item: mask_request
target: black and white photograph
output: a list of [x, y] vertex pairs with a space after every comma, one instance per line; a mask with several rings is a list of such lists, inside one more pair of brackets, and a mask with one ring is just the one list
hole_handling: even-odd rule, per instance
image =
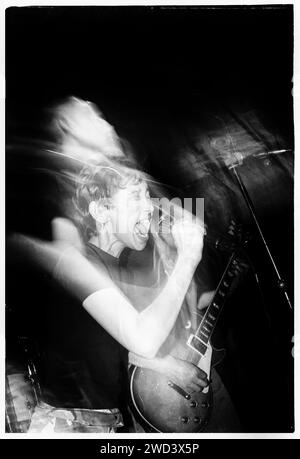
[[238, 5], [149, 5], [11, 6], [5, 10], [5, 370], [5, 437], [35, 438], [114, 438], [180, 435], [199, 440], [212, 434], [242, 438], [295, 433], [295, 364], [294, 273], [294, 4]]

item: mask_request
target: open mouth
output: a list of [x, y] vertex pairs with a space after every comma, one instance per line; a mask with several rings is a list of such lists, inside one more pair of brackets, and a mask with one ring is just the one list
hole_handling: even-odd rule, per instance
[[142, 219], [137, 222], [135, 226], [134, 231], [135, 235], [136, 235], [142, 239], [148, 239], [148, 235], [150, 227], [151, 221], [149, 218], [145, 218], [147, 219]]

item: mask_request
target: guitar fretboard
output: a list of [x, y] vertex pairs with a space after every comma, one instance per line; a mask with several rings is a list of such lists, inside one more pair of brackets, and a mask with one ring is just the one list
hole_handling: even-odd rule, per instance
[[204, 355], [207, 349], [207, 345], [212, 335], [218, 319], [227, 298], [228, 293], [236, 276], [238, 275], [241, 269], [237, 260], [234, 252], [230, 258], [223, 275], [216, 290], [215, 294], [209, 306], [206, 311], [196, 332], [189, 337], [187, 344], [198, 353]]

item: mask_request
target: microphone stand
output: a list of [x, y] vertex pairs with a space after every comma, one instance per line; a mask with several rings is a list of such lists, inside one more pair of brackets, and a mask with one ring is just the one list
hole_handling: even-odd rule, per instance
[[[289, 298], [286, 287], [286, 283], [281, 276], [278, 268], [265, 238], [255, 212], [254, 206], [247, 190], [237, 169], [238, 166], [242, 164], [243, 160], [243, 155], [236, 150], [235, 144], [231, 134], [227, 126], [221, 118], [215, 117], [220, 121], [221, 121], [230, 140], [232, 151], [230, 161], [233, 157], [233, 163], [228, 165], [225, 159], [225, 163], [229, 169], [233, 169], [233, 174], [235, 178], [249, 211], [252, 218], [254, 222], [261, 240], [266, 251], [269, 259], [274, 270], [277, 278], [277, 285], [283, 294], [290, 310], [292, 311], [293, 307]], [[283, 150], [281, 149], [259, 154], [254, 156], [261, 157], [267, 156], [270, 154], [279, 154], [292, 150]]]
[[281, 276], [278, 268], [265, 238], [255, 212], [254, 206], [247, 190], [237, 169], [238, 165], [242, 163], [238, 161], [229, 168], [233, 170], [233, 174], [241, 191], [243, 197], [245, 201], [256, 227], [266, 252], [275, 272], [277, 279], [277, 287], [281, 290], [290, 309], [293, 310], [293, 307], [289, 298], [287, 291], [285, 282]]

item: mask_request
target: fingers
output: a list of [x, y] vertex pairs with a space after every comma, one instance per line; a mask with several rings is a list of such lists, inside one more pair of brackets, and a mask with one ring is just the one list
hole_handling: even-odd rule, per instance
[[207, 379], [205, 380], [203, 380], [199, 378], [198, 378], [195, 380], [190, 382], [187, 387], [188, 393], [192, 394], [192, 393], [201, 391], [206, 387], [210, 384], [209, 383]]
[[207, 378], [203, 379], [197, 378], [197, 385], [201, 387], [202, 388], [204, 388], [208, 386], [209, 382]]
[[200, 226], [182, 221], [178, 221], [173, 225], [172, 229], [172, 233], [178, 252], [185, 253], [196, 258], [199, 262], [202, 256], [203, 242], [203, 232]]
[[196, 367], [197, 372], [197, 376], [196, 374], [197, 378], [198, 378], [202, 380], [207, 380], [207, 376], [206, 372], [201, 369], [198, 367]]
[[179, 359], [173, 358], [171, 359], [172, 365], [169, 369], [168, 373], [173, 382], [179, 386], [184, 390], [189, 393], [197, 392], [201, 391], [209, 385], [208, 377], [206, 373], [202, 370], [196, 366], [186, 361]]
[[202, 390], [203, 389], [209, 385], [209, 383], [207, 375], [204, 371], [199, 368], [197, 368], [197, 376], [194, 378], [193, 383], [194, 384], [198, 387], [198, 390]]
[[204, 390], [203, 389], [203, 387], [195, 383], [191, 382], [187, 387], [187, 392], [190, 394]]
[[203, 309], [209, 305], [212, 300], [215, 293], [215, 291], [209, 291], [202, 293], [198, 301], [197, 308], [199, 310]]
[[197, 392], [202, 390], [209, 385], [209, 381], [205, 372], [198, 368], [197, 369], [197, 375], [195, 375], [193, 379], [189, 382], [188, 387], [189, 393]]

